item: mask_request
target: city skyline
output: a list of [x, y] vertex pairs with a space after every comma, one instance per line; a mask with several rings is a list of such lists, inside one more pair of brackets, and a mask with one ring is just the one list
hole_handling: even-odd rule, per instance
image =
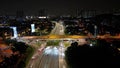
[[120, 9], [120, 3], [119, 5], [120, 1], [119, 0], [115, 1], [117, 0], [108, 0], [110, 1], [104, 0], [105, 1], [101, 0], [96, 0], [98, 1], [94, 0], [69, 0], [71, 1], [67, 0], [51, 0], [53, 1], [45, 0], [1, 0], [0, 5], [0, 14], [14, 14], [12, 15], [16, 14], [16, 11], [21, 10], [23, 10], [25, 14], [29, 15], [32, 14], [37, 15], [39, 10], [42, 9], [46, 9], [47, 13], [50, 14], [58, 14], [56, 15], [64, 14], [68, 14], [74, 10], [78, 8], [79, 9], [95, 10], [99, 10], [103, 11], [115, 9]]

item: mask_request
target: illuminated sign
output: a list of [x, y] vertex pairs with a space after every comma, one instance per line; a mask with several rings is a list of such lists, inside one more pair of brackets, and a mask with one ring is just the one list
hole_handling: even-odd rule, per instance
[[35, 24], [31, 24], [31, 32], [35, 32]]
[[10, 27], [13, 29], [14, 37], [15, 38], [17, 38], [18, 37], [17, 32], [17, 27]]

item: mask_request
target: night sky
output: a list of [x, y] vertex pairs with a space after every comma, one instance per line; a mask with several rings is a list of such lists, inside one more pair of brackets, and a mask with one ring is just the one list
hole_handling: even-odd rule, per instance
[[50, 14], [64, 14], [68, 12], [69, 10], [78, 8], [81, 9], [88, 9], [103, 10], [107, 10], [116, 9], [120, 9], [120, 0], [0, 0], [0, 14], [5, 14], [3, 13], [12, 14], [16, 14], [14, 13], [18, 10], [22, 10], [27, 14], [37, 14], [40, 9], [47, 9], [47, 12]]

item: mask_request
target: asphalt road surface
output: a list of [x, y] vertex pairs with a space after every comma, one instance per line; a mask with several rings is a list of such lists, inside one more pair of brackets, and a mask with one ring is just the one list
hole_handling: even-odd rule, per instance
[[60, 23], [58, 23], [56, 22], [55, 28], [52, 30], [50, 34], [53, 35], [64, 35], [65, 34], [64, 31], [65, 27]]
[[64, 53], [61, 53], [64, 51], [61, 47], [49, 46], [47, 47], [43, 50], [41, 49], [40, 51], [40, 48], [37, 52], [36, 50], [36, 54], [34, 54], [26, 68], [66, 68], [66, 64], [63, 63], [65, 63], [64, 58]]

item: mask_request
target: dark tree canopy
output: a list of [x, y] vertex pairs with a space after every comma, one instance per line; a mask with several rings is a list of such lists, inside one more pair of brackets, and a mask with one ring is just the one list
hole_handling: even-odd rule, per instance
[[99, 42], [100, 44], [96, 46], [92, 46], [92, 47], [87, 44], [85, 44], [82, 46], [76, 46], [76, 42], [71, 44], [71, 46], [67, 48], [66, 53], [65, 51], [66, 56], [65, 58], [67, 62], [70, 67], [71, 68], [86, 68], [88, 67], [97, 68], [101, 67], [99, 68], [109, 67], [116, 68], [118, 66], [119, 68], [120, 60], [120, 55], [118, 51], [119, 50], [117, 50], [109, 45], [110, 44], [103, 40], [98, 40], [98, 44]]

